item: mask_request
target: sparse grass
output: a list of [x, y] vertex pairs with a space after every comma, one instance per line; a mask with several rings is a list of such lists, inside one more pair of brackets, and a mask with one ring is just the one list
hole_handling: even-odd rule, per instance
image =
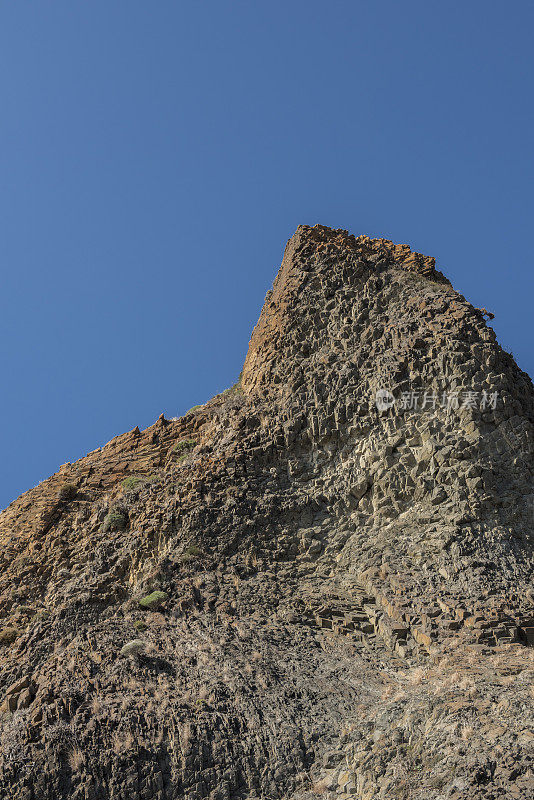
[[425, 681], [427, 677], [427, 669], [421, 667], [417, 667], [412, 670], [408, 676], [408, 682], [412, 685], [419, 685]]
[[392, 684], [390, 684], [386, 686], [382, 692], [381, 697], [381, 701], [385, 701], [391, 698], [395, 693], [395, 689]]
[[264, 689], [264, 690], [268, 688], [269, 684], [269, 682], [267, 676], [261, 673], [257, 673], [255, 677], [256, 683], [260, 688]]
[[68, 501], [72, 500], [76, 497], [77, 493], [77, 487], [72, 483], [66, 483], [62, 484], [58, 491], [58, 499], [64, 501]]
[[19, 630], [14, 627], [7, 627], [0, 631], [0, 646], [6, 646], [12, 644], [18, 638], [19, 634]]
[[79, 748], [74, 748], [71, 752], [69, 756], [68, 762], [70, 767], [73, 772], [78, 772], [83, 765], [84, 761], [83, 751]]
[[51, 616], [51, 612], [47, 609], [42, 609], [38, 611], [37, 611], [34, 616], [33, 616], [31, 621], [34, 622], [38, 622], [46, 619], [50, 617]]
[[475, 730], [473, 726], [468, 724], [463, 726], [462, 725], [461, 733], [461, 737], [464, 741], [468, 741], [469, 740], [473, 737]]
[[209, 692], [206, 686], [202, 686], [198, 689], [197, 696], [198, 700], [202, 701], [206, 701], [209, 695]]
[[128, 731], [129, 732], [116, 732], [113, 737], [113, 750], [117, 755], [121, 755], [131, 750], [135, 741], [132, 733]]
[[227, 396], [239, 394], [243, 394], [243, 391], [241, 387], [241, 380], [239, 379], [236, 383], [222, 392], [221, 395], [226, 397]]
[[187, 547], [184, 552], [184, 555], [189, 556], [196, 558], [203, 556], [203, 551], [197, 545], [193, 544]]
[[188, 410], [184, 416], [186, 416], [200, 408], [202, 408], [202, 405], [199, 404], [192, 407]]
[[325, 778], [315, 782], [312, 786], [311, 790], [314, 795], [320, 796], [326, 794], [328, 791], [329, 781]]
[[180, 729], [180, 745], [183, 752], [187, 750], [192, 737], [192, 727], [190, 723], [187, 722], [182, 724], [182, 726]]
[[223, 396], [227, 396], [237, 394], [243, 394], [241, 386], [243, 371], [241, 371], [236, 382], [231, 386], [224, 390], [221, 394]]
[[93, 716], [98, 716], [102, 711], [104, 706], [99, 698], [95, 696], [92, 698], [90, 706]]
[[464, 676], [458, 684], [458, 687], [461, 691], [469, 693], [476, 689], [474, 677], [470, 676]]
[[446, 777], [442, 775], [438, 775], [430, 779], [429, 784], [430, 788], [438, 790], [442, 789], [446, 785], [447, 781]]
[[36, 610], [34, 607], [26, 605], [20, 605], [17, 609], [18, 612], [28, 615], [32, 615], [32, 616], [36, 614]]

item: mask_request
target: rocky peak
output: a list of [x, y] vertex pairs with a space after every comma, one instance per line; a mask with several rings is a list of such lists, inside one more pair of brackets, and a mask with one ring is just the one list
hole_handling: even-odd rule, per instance
[[101, 800], [105, 798], [216, 800], [343, 798], [491, 798], [530, 796], [532, 734], [525, 723], [534, 639], [532, 568], [534, 393], [531, 380], [499, 346], [481, 311], [456, 292], [431, 259], [394, 243], [319, 226], [300, 226], [287, 245], [282, 264], [254, 330], [240, 383], [178, 419], [159, 418], [151, 427], [122, 434], [27, 492], [0, 515], [0, 795], [18, 800]]
[[[243, 372], [243, 387], [246, 392], [263, 383], [276, 353], [283, 357], [287, 355], [283, 349], [279, 350], [292, 327], [303, 325], [313, 326], [311, 333], [316, 335], [319, 329], [325, 327], [325, 319], [315, 316], [326, 309], [339, 308], [335, 301], [335, 296], [349, 289], [355, 294], [361, 292], [366, 282], [392, 262], [395, 245], [384, 240], [372, 240], [365, 236], [356, 237], [343, 230], [334, 230], [317, 224], [313, 227], [300, 226], [287, 244], [281, 266], [271, 290], [267, 295], [259, 321], [253, 332]], [[399, 261], [404, 257], [415, 269], [434, 270], [434, 260], [412, 253], [407, 246], [399, 246]], [[304, 356], [314, 344], [313, 336], [304, 345]], [[322, 294], [323, 305], [319, 307], [314, 304]], [[340, 317], [338, 327], [343, 325]]]
[[304, 375], [311, 379], [321, 369], [319, 361], [337, 361], [342, 369], [356, 356], [362, 367], [366, 361], [377, 370], [382, 366], [374, 361], [373, 341], [383, 338], [386, 351], [397, 351], [398, 361], [404, 361], [409, 354], [413, 343], [424, 344], [434, 353], [454, 335], [465, 344], [494, 341], [493, 332], [485, 326], [482, 313], [468, 304], [463, 297], [453, 290], [448, 280], [435, 267], [435, 259], [411, 251], [408, 245], [396, 245], [389, 240], [350, 235], [345, 231], [317, 225], [299, 227], [287, 244], [281, 266], [252, 335], [243, 373], [242, 386], [245, 393], [267, 393], [275, 387], [296, 383]]

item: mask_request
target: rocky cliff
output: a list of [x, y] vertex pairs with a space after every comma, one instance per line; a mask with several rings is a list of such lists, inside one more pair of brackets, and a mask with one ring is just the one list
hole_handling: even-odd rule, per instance
[[532, 382], [498, 344], [482, 310], [471, 307], [429, 259], [401, 245], [318, 226], [301, 226], [287, 245], [281, 267], [254, 330], [240, 383], [182, 417], [122, 435], [28, 491], [0, 515], [0, 797], [16, 800], [212, 800], [344, 798], [533, 798], [532, 681], [534, 632], [532, 576], [534, 397]]

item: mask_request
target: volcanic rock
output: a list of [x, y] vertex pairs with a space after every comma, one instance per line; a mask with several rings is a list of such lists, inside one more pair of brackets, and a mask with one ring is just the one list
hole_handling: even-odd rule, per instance
[[531, 380], [499, 345], [482, 309], [475, 309], [436, 268], [435, 260], [393, 243], [318, 226], [300, 226], [287, 245], [281, 267], [254, 330], [239, 384], [179, 418], [122, 434], [22, 495], [0, 515], [0, 631], [15, 632], [0, 638], [0, 797], [12, 800], [200, 800], [375, 798], [533, 798], [532, 678], [534, 670], [534, 599], [532, 594], [534, 393]]

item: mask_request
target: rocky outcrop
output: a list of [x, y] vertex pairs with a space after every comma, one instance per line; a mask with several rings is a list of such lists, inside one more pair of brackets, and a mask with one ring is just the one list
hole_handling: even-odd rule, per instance
[[377, 798], [533, 797], [531, 708], [534, 641], [532, 566], [534, 392], [531, 380], [499, 346], [482, 313], [456, 292], [431, 259], [402, 246], [320, 226], [301, 226], [287, 245], [282, 265], [253, 332], [240, 383], [176, 421], [161, 418], [146, 431], [133, 430], [73, 463], [14, 502], [0, 517], [2, 571], [0, 575], [0, 796], [17, 800], [136, 798], [141, 800], [346, 797]]

